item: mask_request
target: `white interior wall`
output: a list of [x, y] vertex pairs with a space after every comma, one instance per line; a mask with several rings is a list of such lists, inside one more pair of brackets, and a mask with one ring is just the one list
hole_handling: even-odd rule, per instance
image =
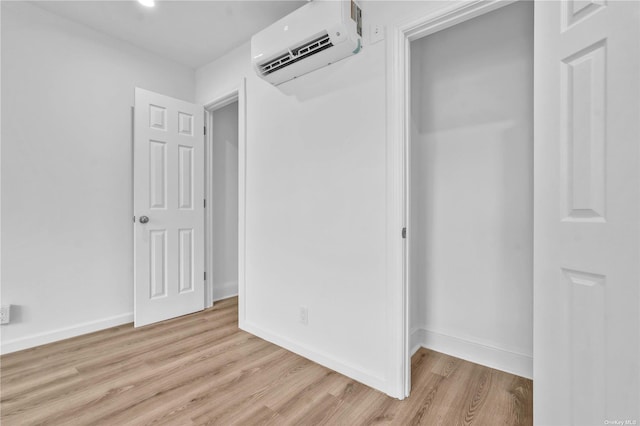
[[[251, 71], [247, 74], [246, 259], [245, 327], [252, 332], [321, 361], [334, 368], [346, 367], [345, 371], [371, 385], [382, 387], [384, 379], [385, 346], [379, 332], [385, 329], [385, 268], [385, 136], [374, 123], [385, 123], [385, 93], [379, 86], [384, 80], [384, 44], [378, 44], [363, 50], [358, 56], [341, 61], [277, 88], [261, 80]], [[298, 322], [300, 306], [308, 307], [308, 326]]]
[[519, 2], [413, 42], [411, 46], [412, 139], [411, 144], [411, 222], [409, 228], [411, 246], [410, 275], [412, 347], [424, 346], [483, 364], [532, 378], [533, 328], [533, 254], [533, 131], [533, 2]]
[[2, 283], [1, 296], [3, 304], [14, 304], [11, 324], [2, 326], [2, 351], [7, 352], [131, 321], [133, 306], [132, 160], [131, 120], [134, 90], [137, 86], [185, 100], [194, 100], [194, 71], [23, 2], [2, 2]]
[[209, 104], [215, 100], [227, 95], [234, 90], [238, 89], [241, 79], [250, 72], [250, 41], [247, 42], [223, 56], [217, 60], [196, 69], [196, 102], [205, 105]]
[[226, 106], [212, 112], [211, 134], [213, 159], [212, 168], [212, 199], [207, 207], [212, 209], [213, 223], [212, 254], [212, 270], [207, 275], [211, 277], [213, 290], [212, 295], [214, 301], [237, 295], [238, 291], [238, 102], [234, 102]]
[[[388, 389], [389, 330], [387, 326], [386, 239], [386, 46], [384, 42], [371, 45], [366, 40], [363, 50], [356, 55], [277, 87], [272, 86], [257, 77], [251, 68], [249, 43], [196, 71], [197, 102], [206, 103], [236, 87], [242, 78], [246, 78], [247, 127], [246, 152], [246, 246], [245, 329], [383, 391]], [[365, 33], [370, 22], [384, 25], [443, 7], [445, 2], [364, 2]], [[299, 323], [299, 306], [308, 307], [308, 326]]]

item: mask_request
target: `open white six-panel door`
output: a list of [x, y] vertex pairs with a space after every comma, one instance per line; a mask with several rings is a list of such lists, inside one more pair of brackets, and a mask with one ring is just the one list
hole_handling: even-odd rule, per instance
[[204, 306], [204, 132], [204, 112], [203, 107], [141, 89], [135, 88], [134, 149], [134, 284], [135, 289], [134, 315], [136, 327], [202, 310]]

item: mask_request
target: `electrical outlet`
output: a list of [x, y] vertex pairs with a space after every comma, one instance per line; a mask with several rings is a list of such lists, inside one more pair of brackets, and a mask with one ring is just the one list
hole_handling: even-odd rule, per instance
[[370, 27], [370, 44], [374, 44], [384, 39], [385, 35], [384, 34], [384, 26], [383, 26], [379, 24], [371, 24]]
[[0, 308], [0, 324], [8, 324], [10, 321], [10, 306], [12, 305], [2, 305]]
[[299, 321], [304, 325], [308, 325], [308, 308], [305, 306], [300, 306], [299, 313]]

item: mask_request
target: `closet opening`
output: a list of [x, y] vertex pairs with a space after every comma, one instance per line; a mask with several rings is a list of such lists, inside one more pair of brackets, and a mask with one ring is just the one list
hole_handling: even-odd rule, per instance
[[208, 158], [207, 163], [210, 167], [210, 171], [207, 175], [207, 228], [207, 269], [208, 307], [217, 301], [238, 295], [239, 251], [239, 108], [237, 92], [229, 98], [206, 107], [208, 116], [207, 135]]
[[407, 229], [410, 356], [421, 350], [439, 352], [526, 378], [532, 378], [533, 361], [533, 2], [519, 1], [415, 40], [410, 43], [410, 134], [407, 156]]

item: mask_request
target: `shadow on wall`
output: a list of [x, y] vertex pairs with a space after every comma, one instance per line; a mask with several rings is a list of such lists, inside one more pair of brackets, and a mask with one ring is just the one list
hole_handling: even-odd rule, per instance
[[[533, 39], [532, 4], [522, 3], [497, 10], [486, 16], [461, 23], [452, 28], [429, 35], [412, 43], [412, 76], [419, 76], [420, 95], [414, 101], [412, 118], [418, 121], [418, 129], [420, 134], [456, 129], [461, 126], [460, 118], [464, 117], [464, 126], [492, 125], [513, 118], [514, 111], [504, 107], [505, 103], [513, 102], [513, 98], [532, 99], [533, 95]], [[491, 21], [500, 31], [483, 30], [482, 25], [484, 21]], [[522, 86], [523, 77], [532, 80], [528, 86]], [[421, 112], [419, 118], [414, 114]], [[475, 31], [479, 35], [472, 37]], [[503, 34], [510, 34], [507, 39]], [[528, 108], [533, 113], [531, 104]]]

